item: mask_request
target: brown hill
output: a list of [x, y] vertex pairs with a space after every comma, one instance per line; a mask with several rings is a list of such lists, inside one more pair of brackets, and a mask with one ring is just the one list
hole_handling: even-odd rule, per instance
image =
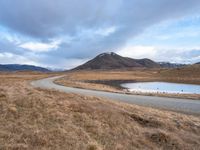
[[194, 64], [192, 65], [188, 65], [184, 67], [173, 69], [163, 71], [162, 74], [164, 76], [170, 77], [172, 76], [182, 78], [199, 78], [200, 76], [200, 64]]
[[122, 69], [139, 68], [157, 68], [161, 66], [157, 63], [149, 59], [134, 59], [126, 57], [123, 57], [115, 53], [111, 52], [112, 53], [103, 53], [97, 56], [93, 59], [87, 62], [86, 63], [75, 68], [72, 70], [97, 70], [102, 69], [100, 70], [117, 69]]

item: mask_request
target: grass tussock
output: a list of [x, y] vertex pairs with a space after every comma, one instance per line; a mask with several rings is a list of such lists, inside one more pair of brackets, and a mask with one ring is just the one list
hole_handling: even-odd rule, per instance
[[198, 149], [200, 145], [200, 118], [198, 117], [169, 112], [111, 101], [94, 97], [87, 97], [79, 95], [61, 93], [56, 91], [52, 91], [39, 89], [34, 89], [29, 85], [28, 80], [39, 78], [42, 76], [35, 76], [16, 78], [11, 78], [7, 76], [5, 81], [3, 77], [0, 77], [0, 145], [0, 149], [20, 149], [25, 150], [34, 149], [43, 150], [48, 149], [95, 150], [109, 150], [116, 149], [120, 150], [137, 149]]

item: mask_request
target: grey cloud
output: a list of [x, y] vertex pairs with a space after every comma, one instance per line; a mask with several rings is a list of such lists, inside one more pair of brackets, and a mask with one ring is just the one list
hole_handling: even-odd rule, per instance
[[17, 47], [16, 46], [15, 44], [9, 41], [4, 39], [5, 40], [1, 39], [0, 40], [0, 53], [8, 52], [19, 55], [21, 55], [25, 52], [23, 50]]
[[[10, 29], [17, 34], [24, 35], [25, 38], [29, 37], [39, 41], [47, 42], [51, 39], [56, 38], [61, 38], [67, 36], [73, 37], [70, 42], [66, 42], [64, 38], [60, 48], [54, 51], [47, 52], [44, 54], [51, 62], [52, 56], [63, 59], [72, 58], [80, 58], [82, 59], [91, 57], [102, 51], [114, 51], [124, 45], [128, 39], [137, 35], [144, 31], [147, 28], [152, 25], [168, 19], [172, 19], [184, 16], [198, 11], [200, 7], [200, 0], [160, 0], [158, 1], [152, 0], [86, 0], [82, 1], [78, 0], [17, 0], [0, 0], [0, 25]], [[116, 26], [117, 28], [115, 32], [107, 36], [95, 35], [97, 36], [92, 36], [93, 33], [100, 28], [112, 27], [110, 26]], [[91, 30], [91, 33], [80, 35], [80, 31]]]
[[182, 15], [193, 10], [194, 12], [196, 7], [197, 9], [200, 2], [199, 0], [162, 0], [158, 1], [152, 0], [100, 0], [86, 0], [82, 1], [78, 0], [61, 0], [57, 1], [49, 0], [0, 0], [0, 23], [18, 32], [22, 33], [39, 38], [47, 38], [61, 35], [62, 34], [77, 34], [76, 32], [78, 27], [85, 29], [89, 28], [100, 27], [104, 25], [116, 25], [122, 27], [118, 34], [130, 31], [126, 34], [136, 32], [151, 24], [164, 19], [178, 16]]

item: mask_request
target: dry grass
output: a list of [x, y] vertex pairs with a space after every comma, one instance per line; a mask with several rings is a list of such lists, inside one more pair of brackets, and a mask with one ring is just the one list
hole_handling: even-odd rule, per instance
[[191, 116], [148, 108], [111, 101], [94, 97], [87, 97], [79, 95], [62, 93], [55, 91], [51, 91], [32, 88], [28, 82], [33, 79], [38, 79], [47, 75], [8, 75], [0, 75], [0, 149], [34, 149], [38, 150], [53, 149], [67, 149], [94, 150], [99, 149], [111, 150], [116, 149], [120, 150], [137, 149], [198, 149], [200, 145], [200, 117]]
[[88, 83], [87, 81], [100, 81], [104, 80], [106, 81], [113, 80], [113, 81], [117, 80], [121, 80], [144, 81], [152, 81], [156, 80], [155, 74], [157, 73], [157, 70], [139, 70], [135, 71], [86, 71], [70, 72], [66, 73], [66, 76], [56, 81], [56, 83], [61, 84], [62, 84], [73, 87], [85, 88], [89, 89], [102, 90], [116, 92], [120, 92], [120, 90], [118, 88], [111, 86], [103, 84]]
[[[118, 82], [116, 81], [131, 82], [139, 82], [154, 81], [158, 81], [173, 82], [191, 84], [189, 83], [196, 84], [200, 84], [200, 68], [194, 69], [193, 73], [191, 73], [191, 68], [186, 68], [181, 69], [138, 69], [131, 71], [86, 71], [70, 72], [66, 73], [66, 77], [63, 78], [56, 81], [56, 83], [72, 87], [85, 88], [87, 89], [102, 90], [106, 91], [123, 93], [125, 92], [131, 94], [131, 93], [121, 89], [118, 84], [114, 84]], [[156, 93], [148, 93], [132, 92], [132, 94], [143, 95], [147, 95], [162, 96], [167, 97], [184, 98], [200, 100], [200, 94], [178, 94]], [[101, 83], [91, 83], [91, 81], [109, 81], [111, 80], [113, 84]], [[195, 71], [199, 69], [199, 72]], [[190, 72], [190, 76], [188, 76], [189, 74]]]

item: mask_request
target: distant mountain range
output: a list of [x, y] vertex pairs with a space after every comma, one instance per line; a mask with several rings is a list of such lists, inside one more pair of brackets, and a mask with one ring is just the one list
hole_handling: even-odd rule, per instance
[[11, 64], [7, 64], [5, 65], [0, 65], [0, 71], [9, 71], [7, 72], [16, 71], [35, 71], [44, 72], [48, 72], [51, 71], [45, 68], [36, 66], [28, 65]]
[[149, 59], [134, 59], [126, 57], [123, 57], [115, 53], [111, 52], [112, 53], [103, 53], [97, 56], [93, 59], [89, 61], [84, 64], [77, 67], [71, 70], [95, 70], [102, 69], [100, 70], [117, 69], [122, 69], [139, 68], [159, 68], [160, 66], [160, 64], [153, 61]]
[[163, 68], [177, 68], [186, 66], [186, 64], [170, 63], [168, 62], [159, 62], [160, 66]]

